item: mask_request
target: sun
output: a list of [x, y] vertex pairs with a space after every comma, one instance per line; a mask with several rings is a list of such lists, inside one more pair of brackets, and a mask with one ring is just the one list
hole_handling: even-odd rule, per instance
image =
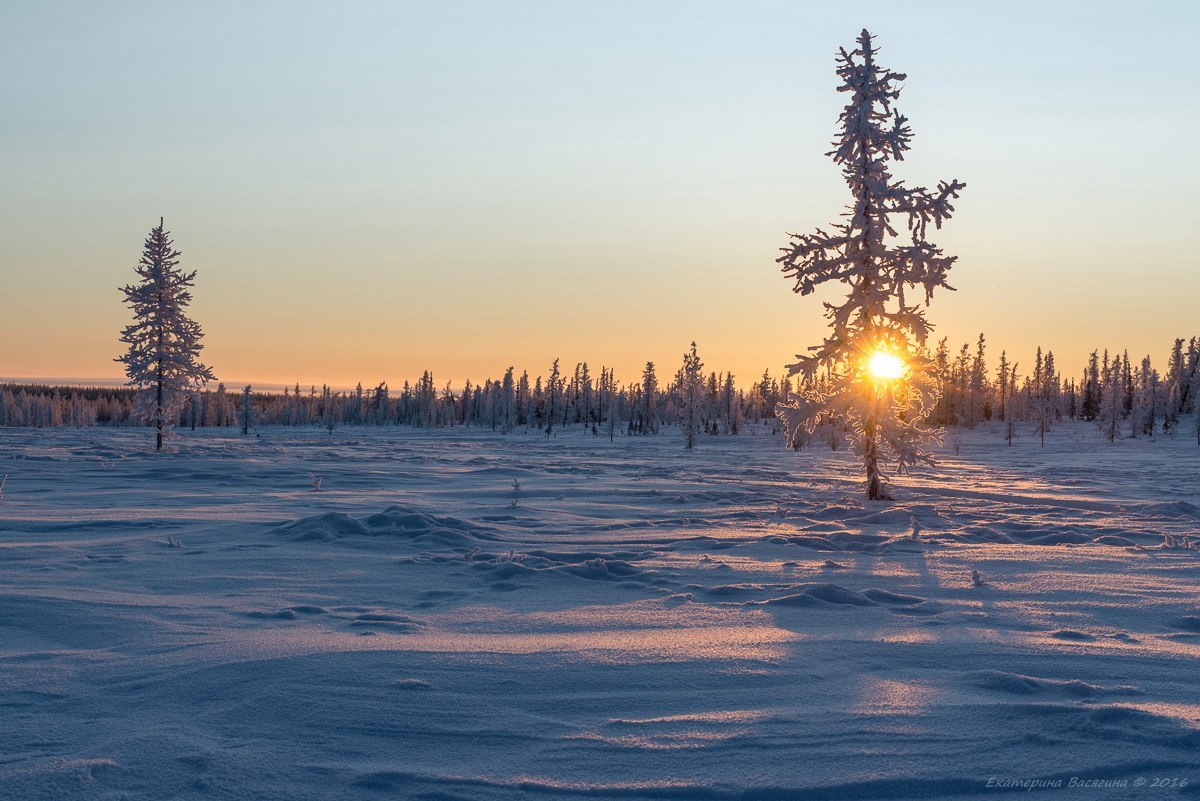
[[902, 378], [905, 370], [905, 363], [901, 358], [893, 354], [880, 351], [872, 355], [868, 362], [868, 370], [873, 377], [880, 380], [893, 380]]

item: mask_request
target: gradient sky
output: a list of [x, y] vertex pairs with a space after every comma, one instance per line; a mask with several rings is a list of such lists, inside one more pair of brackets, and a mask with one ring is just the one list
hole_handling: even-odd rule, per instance
[[25, 3], [5, 6], [0, 42], [0, 376], [117, 377], [118, 332], [128, 316], [117, 287], [131, 280], [144, 236], [163, 214], [188, 267], [199, 271], [192, 313], [207, 330], [205, 360], [227, 382], [400, 383], [429, 366], [440, 382], [499, 375], [509, 364], [540, 373], [553, 358], [611, 365], [628, 381], [648, 358], [672, 372], [692, 338], [710, 369], [732, 369], [743, 382], [780, 367], [824, 334], [818, 299], [795, 297], [773, 261], [788, 232], [833, 222], [848, 197], [836, 168], [824, 155], [845, 97], [835, 92], [833, 54], [865, 25], [879, 37], [881, 63], [909, 74], [899, 107], [912, 121], [915, 148], [896, 174], [914, 185], [955, 177], [968, 182], [954, 219], [933, 239], [961, 259], [950, 276], [959, 293], [935, 296], [930, 319], [955, 343], [984, 333], [1025, 364], [1038, 344], [1051, 348], [1070, 375], [1093, 347], [1124, 348], [1162, 360], [1174, 337], [1198, 334], [1196, 138], [1200, 125], [1200, 7], [1191, 2], [808, 3], [792, 1], [724, 3]]

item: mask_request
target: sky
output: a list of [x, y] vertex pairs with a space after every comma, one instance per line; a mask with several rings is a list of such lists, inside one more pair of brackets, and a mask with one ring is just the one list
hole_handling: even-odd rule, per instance
[[750, 2], [470, 3], [28, 3], [5, 6], [0, 46], [0, 377], [119, 378], [120, 329], [129, 319], [118, 288], [132, 280], [144, 237], [161, 215], [197, 279], [192, 314], [206, 329], [204, 360], [227, 383], [400, 384], [431, 368], [439, 384], [500, 376], [509, 365], [543, 374], [553, 359], [616, 367], [619, 380], [634, 380], [647, 359], [672, 372], [693, 339], [708, 370], [732, 370], [741, 382], [774, 373], [824, 335], [820, 298], [796, 296], [774, 261], [788, 234], [835, 222], [849, 196], [835, 165], [825, 156], [845, 97], [835, 91], [834, 53], [866, 26], [877, 36], [881, 63], [909, 75], [898, 106], [916, 131], [912, 151], [894, 172], [914, 186], [954, 178], [967, 182], [954, 219], [931, 238], [959, 260], [949, 277], [958, 292], [935, 295], [928, 317], [954, 345], [986, 333], [992, 350], [1030, 364], [1037, 345], [1054, 350], [1059, 366], [1073, 376], [1090, 350], [1108, 347], [1163, 360], [1174, 338], [1199, 334], [1195, 131], [1200, 130], [1199, 5], [1190, 2], [822, 3]]

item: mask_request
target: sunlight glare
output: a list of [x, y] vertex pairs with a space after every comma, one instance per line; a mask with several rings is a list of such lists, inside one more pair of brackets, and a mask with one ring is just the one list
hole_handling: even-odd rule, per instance
[[872, 376], [877, 379], [889, 380], [900, 379], [903, 375], [905, 366], [903, 360], [894, 354], [883, 352], [877, 352], [869, 359], [868, 368]]

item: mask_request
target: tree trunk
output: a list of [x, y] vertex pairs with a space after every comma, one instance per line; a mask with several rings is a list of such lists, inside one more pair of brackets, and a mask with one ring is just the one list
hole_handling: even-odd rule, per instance
[[873, 411], [866, 419], [864, 428], [865, 446], [864, 458], [867, 483], [867, 494], [868, 500], [881, 500], [888, 499], [883, 490], [878, 464], [878, 446], [876, 434], [876, 423]]
[[[164, 397], [163, 374], [163, 350], [164, 334], [163, 291], [160, 280], [157, 296], [158, 313], [155, 320], [157, 341], [156, 366], [156, 450], [161, 451], [163, 447], [163, 415]], [[159, 267], [160, 261], [156, 257], [155, 264]], [[160, 218], [160, 233], [162, 226], [162, 218]]]
[[157, 379], [156, 400], [156, 450], [162, 451], [163, 445], [163, 382], [160, 368]]

